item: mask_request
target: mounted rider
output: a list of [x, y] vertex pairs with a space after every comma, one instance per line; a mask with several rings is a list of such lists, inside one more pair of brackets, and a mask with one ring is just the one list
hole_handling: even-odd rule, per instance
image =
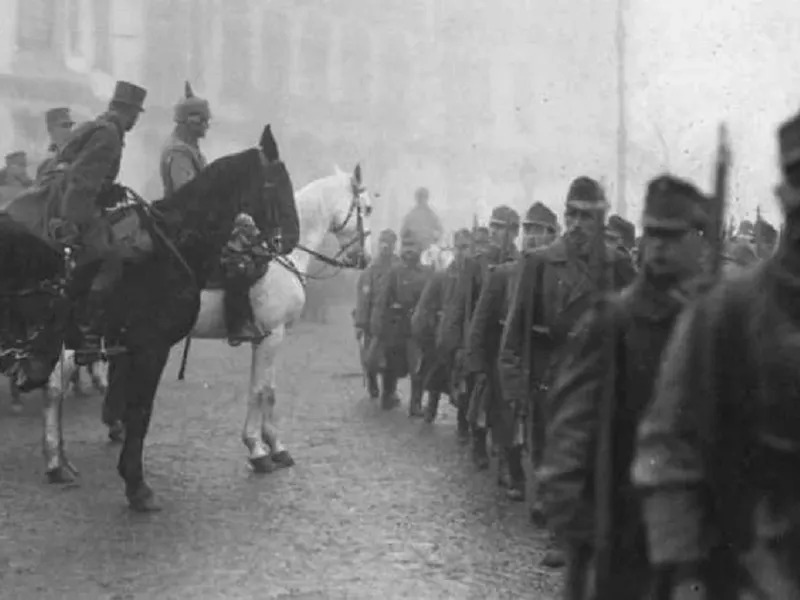
[[406, 215], [403, 221], [400, 234], [402, 240], [412, 235], [421, 245], [422, 253], [432, 245], [437, 243], [442, 239], [443, 229], [441, 221], [438, 215], [429, 205], [429, 190], [423, 186], [416, 190], [415, 195], [416, 206]]
[[164, 197], [170, 197], [179, 189], [194, 178], [207, 164], [206, 158], [199, 147], [199, 140], [205, 137], [209, 127], [211, 116], [209, 102], [195, 95], [188, 80], [185, 84], [184, 97], [174, 106], [174, 115], [175, 127], [170, 137], [163, 147], [160, 159], [160, 172], [164, 190]]
[[59, 107], [48, 110], [45, 114], [45, 122], [50, 142], [48, 149], [48, 154], [44, 161], [38, 167], [36, 173], [36, 183], [41, 184], [43, 180], [55, 167], [59, 151], [63, 148], [72, 132], [75, 123], [72, 118], [70, 109], [66, 107]]
[[[133, 129], [144, 109], [143, 105], [147, 92], [144, 88], [125, 81], [118, 81], [106, 112], [74, 129], [62, 148], [58, 152], [52, 170], [57, 175], [49, 185], [51, 202], [48, 227], [50, 236], [58, 242], [75, 248], [76, 267], [99, 260], [101, 266], [91, 281], [72, 281], [71, 298], [82, 298], [89, 286], [89, 294], [78, 317], [78, 325], [82, 334], [81, 350], [83, 354], [102, 353], [105, 325], [106, 303], [122, 273], [122, 258], [110, 224], [102, 215], [98, 200], [120, 191], [115, 183], [120, 169], [125, 134]], [[105, 351], [112, 353], [123, 348], [106, 347]]]

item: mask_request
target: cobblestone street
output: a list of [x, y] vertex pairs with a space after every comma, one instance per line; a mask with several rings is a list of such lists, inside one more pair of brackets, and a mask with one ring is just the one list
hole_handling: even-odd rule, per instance
[[476, 473], [455, 439], [455, 419], [449, 405], [434, 426], [407, 419], [404, 408], [385, 414], [363, 393], [352, 332], [344, 311], [327, 325], [299, 324], [287, 337], [280, 360], [277, 414], [283, 439], [298, 465], [263, 477], [249, 473], [240, 434], [246, 405], [235, 390], [244, 386], [249, 364], [249, 348], [232, 349], [222, 342], [194, 341], [185, 382], [175, 381], [180, 352], [176, 347], [161, 384], [146, 453], [149, 480], [165, 510], [148, 516], [128, 513], [116, 469], [118, 447], [107, 444], [98, 395], [70, 398], [66, 407], [65, 430], [69, 454], [81, 472], [81, 481], [71, 488], [46, 485], [40, 452], [39, 393], [28, 395], [23, 415], [11, 414], [7, 391], [0, 398], [0, 597], [7, 599], [125, 599], [286, 598], [423, 599], [554, 598], [560, 575], [537, 567], [544, 545], [544, 535], [529, 525], [524, 505], [508, 503], [496, 487], [494, 472]]

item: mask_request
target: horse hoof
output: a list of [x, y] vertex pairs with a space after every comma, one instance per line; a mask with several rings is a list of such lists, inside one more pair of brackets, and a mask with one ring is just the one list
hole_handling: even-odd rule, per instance
[[250, 458], [249, 462], [254, 472], [260, 474], [268, 474], [274, 472], [278, 468], [269, 455], [256, 458]]
[[278, 452], [271, 455], [271, 459], [274, 464], [277, 468], [287, 468], [291, 467], [295, 465], [295, 461], [291, 456], [288, 451], [285, 450]]
[[64, 466], [60, 466], [46, 472], [48, 483], [53, 484], [67, 484], [75, 481], [75, 475], [72, 470]]
[[155, 495], [149, 487], [144, 486], [136, 492], [127, 496], [129, 507], [133, 512], [142, 513], [149, 513], [161, 511], [161, 507], [155, 502]]

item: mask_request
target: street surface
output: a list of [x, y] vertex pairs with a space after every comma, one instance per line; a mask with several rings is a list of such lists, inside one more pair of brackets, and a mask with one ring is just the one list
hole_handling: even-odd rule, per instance
[[27, 396], [24, 413], [12, 416], [6, 382], [0, 382], [0, 599], [343, 599], [554, 599], [561, 575], [537, 567], [544, 550], [544, 534], [529, 526], [524, 505], [507, 502], [495, 483], [495, 471], [475, 473], [466, 451], [456, 445], [454, 412], [447, 405], [434, 425], [408, 420], [404, 407], [384, 414], [363, 392], [348, 310], [334, 308], [328, 325], [298, 324], [286, 339], [280, 364], [277, 413], [283, 438], [298, 465], [264, 476], [249, 473], [240, 434], [246, 405], [235, 391], [245, 387], [250, 348], [231, 349], [223, 342], [194, 340], [185, 382], [175, 381], [181, 348], [175, 348], [161, 386], [146, 450], [147, 476], [164, 510], [144, 516], [128, 512], [116, 468], [118, 447], [107, 443], [98, 394], [71, 398], [66, 405], [65, 433], [69, 455], [81, 472], [80, 482], [71, 488], [46, 485], [41, 455], [38, 392]]

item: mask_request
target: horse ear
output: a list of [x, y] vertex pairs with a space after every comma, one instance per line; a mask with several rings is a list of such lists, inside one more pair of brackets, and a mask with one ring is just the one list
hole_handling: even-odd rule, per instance
[[362, 172], [360, 164], [361, 163], [357, 164], [354, 170], [353, 177], [355, 183], [359, 186], [362, 184]]
[[277, 143], [271, 131], [271, 125], [267, 124], [262, 133], [259, 145], [265, 156], [270, 162], [274, 162], [280, 159]]
[[186, 98], [190, 98], [194, 97], [194, 93], [191, 85], [189, 81], [187, 81], [189, 80], [185, 81], [185, 96]]

